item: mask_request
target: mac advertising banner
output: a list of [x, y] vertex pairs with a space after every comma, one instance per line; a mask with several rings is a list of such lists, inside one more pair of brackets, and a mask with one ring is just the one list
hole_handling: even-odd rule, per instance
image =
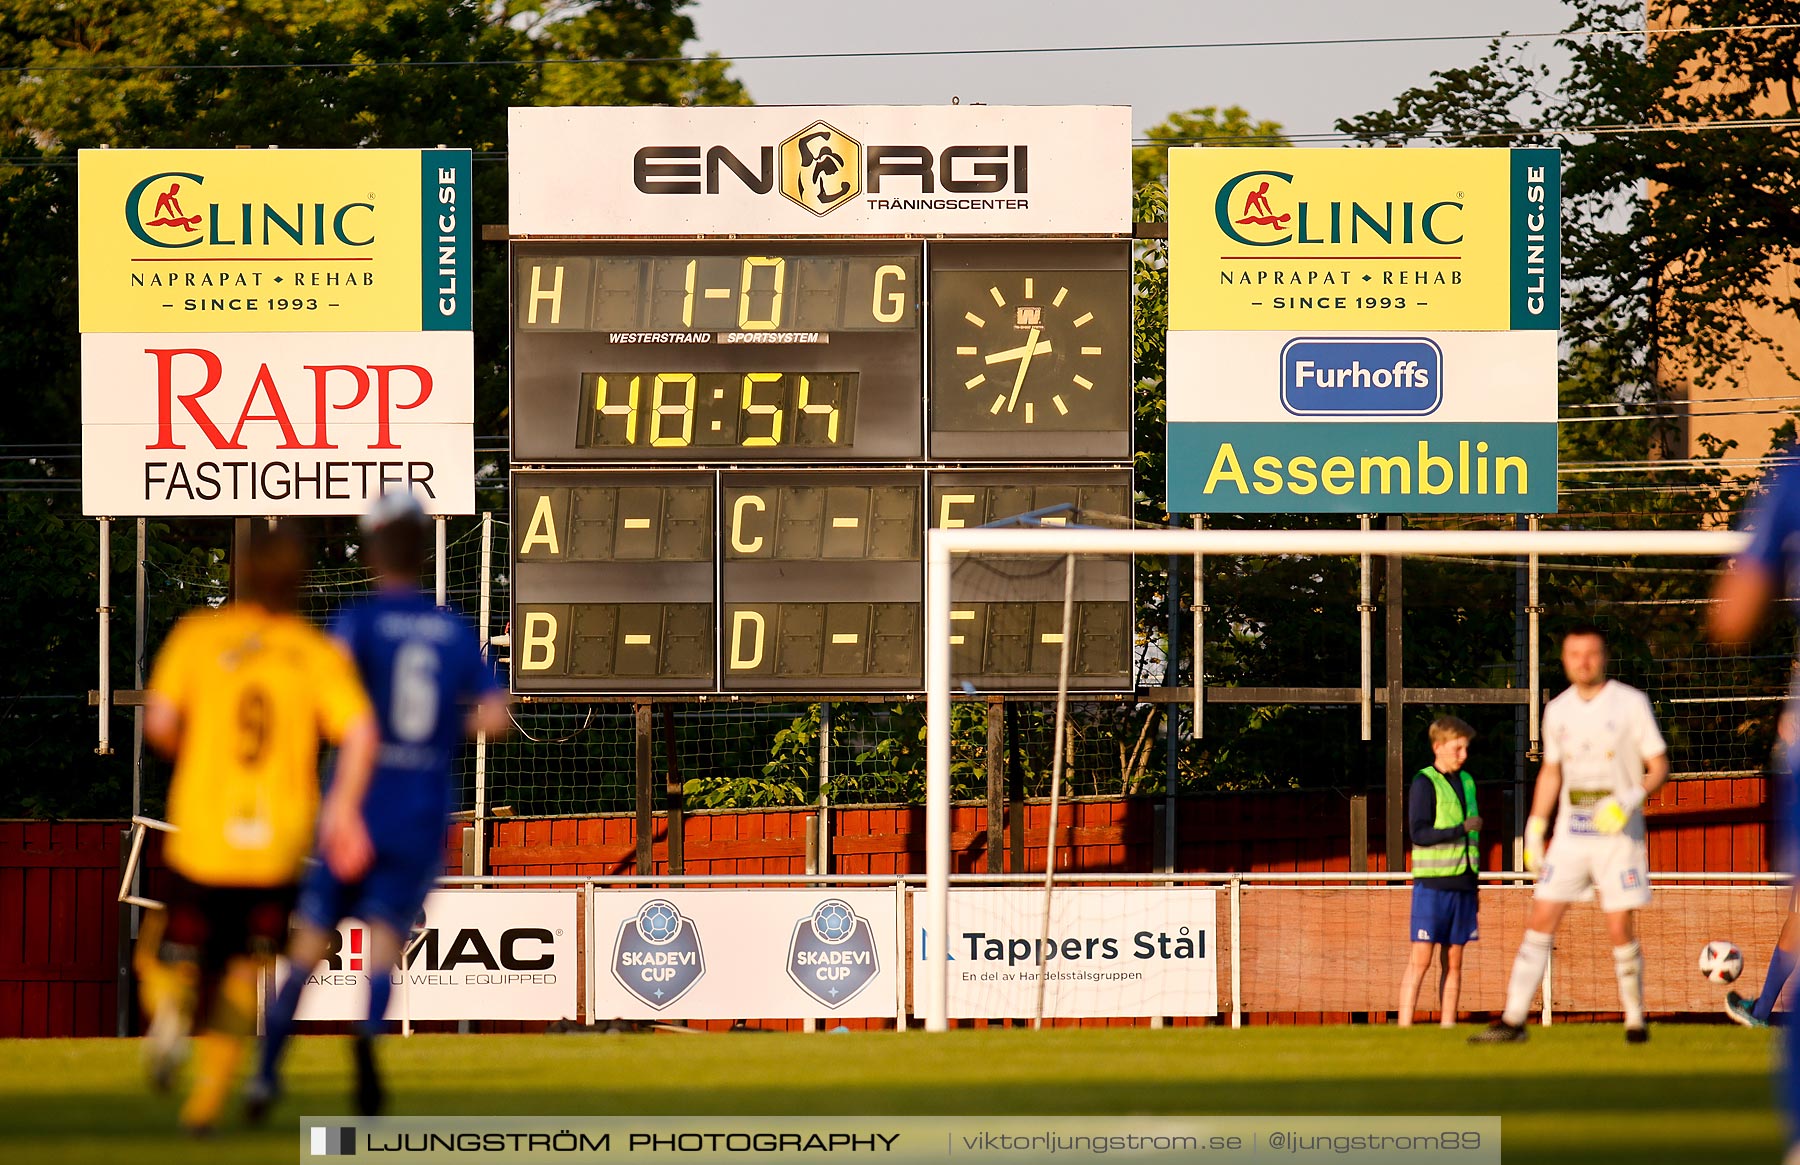
[[[407, 1013], [414, 1020], [510, 1019], [519, 1020], [575, 1019], [578, 1013], [581, 983], [578, 936], [579, 894], [574, 891], [481, 890], [436, 890], [426, 900], [416, 946], [402, 968], [390, 971], [395, 985], [386, 1018], [397, 1020]], [[359, 1020], [366, 1016], [368, 1001], [366, 975], [376, 970], [370, 959], [370, 934], [364, 922], [352, 919], [341, 924], [325, 961], [311, 974], [296, 1016], [302, 1020]], [[277, 966], [277, 980], [284, 982], [291, 971], [284, 959]]]
[[1180, 149], [1171, 151], [1168, 394], [1169, 505], [1176, 512], [1549, 513], [1557, 509], [1557, 343], [1560, 312], [1560, 154], [1552, 149]]

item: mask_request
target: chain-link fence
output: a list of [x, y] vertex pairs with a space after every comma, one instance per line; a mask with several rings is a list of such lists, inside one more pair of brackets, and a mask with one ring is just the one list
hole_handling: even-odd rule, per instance
[[[514, 704], [512, 735], [460, 756], [461, 804], [530, 817], [625, 812], [635, 808], [640, 751], [648, 751], [656, 808], [664, 807], [668, 788], [684, 788], [688, 809], [799, 805], [920, 803], [925, 795], [924, 701], [695, 699], [656, 699], [642, 731], [634, 703], [536, 698]], [[1703, 627], [1715, 570], [1692, 560], [1620, 562], [1546, 561], [1538, 578], [1540, 680], [1545, 696], [1563, 687], [1554, 647], [1559, 632], [1578, 621], [1596, 621], [1610, 633], [1613, 675], [1650, 693], [1679, 779], [1759, 774], [1767, 763], [1791, 669], [1792, 621], [1784, 615], [1748, 655], [1725, 655], [1706, 644]], [[1311, 703], [1293, 693], [1261, 705], [1208, 701], [1198, 733], [1189, 703], [1076, 698], [1067, 715], [1065, 797], [1302, 788], [1375, 789], [1385, 781], [1384, 709], [1376, 706], [1368, 740], [1357, 703]], [[1199, 658], [1210, 692], [1236, 686], [1356, 689], [1361, 674], [1357, 559], [1209, 559], [1205, 565], [1206, 632]], [[1438, 558], [1405, 561], [1401, 659], [1406, 687], [1522, 689], [1526, 686], [1528, 579], [1521, 561]], [[953, 780], [957, 799], [984, 799], [995, 776], [1011, 797], [1048, 797], [1055, 737], [1055, 702], [1040, 695], [961, 699], [954, 705]], [[446, 522], [445, 597], [473, 620], [481, 609], [485, 560], [489, 639], [508, 630], [508, 523], [499, 515]], [[1403, 735], [1411, 755], [1424, 753], [1428, 720], [1445, 710], [1460, 715], [1479, 731], [1469, 766], [1482, 780], [1528, 779], [1534, 769], [1526, 705], [1408, 704]], [[319, 622], [370, 585], [351, 522], [335, 522], [314, 530], [317, 567], [307, 577], [305, 612]], [[153, 572], [151, 584], [215, 606], [227, 596], [227, 574], [218, 563]], [[1144, 611], [1134, 654], [1140, 689], [1161, 680], [1167, 660], [1166, 614]], [[1376, 690], [1385, 683], [1387, 658], [1382, 562], [1372, 569], [1369, 667]], [[1191, 593], [1184, 591], [1178, 675], [1192, 676]], [[167, 772], [147, 766], [145, 808], [157, 812]], [[1172, 716], [1179, 743], [1171, 770], [1167, 739]], [[1179, 563], [1182, 585], [1191, 588], [1192, 560]], [[1139, 562], [1139, 577], [1162, 574]], [[422, 581], [435, 583], [435, 560]]]

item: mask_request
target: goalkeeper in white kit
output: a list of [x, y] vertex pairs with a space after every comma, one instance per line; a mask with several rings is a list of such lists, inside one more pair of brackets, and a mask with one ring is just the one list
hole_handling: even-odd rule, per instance
[[[1636, 915], [1650, 900], [1643, 804], [1668, 778], [1666, 746], [1645, 693], [1606, 677], [1606, 643], [1601, 629], [1584, 623], [1565, 634], [1560, 657], [1570, 687], [1547, 704], [1543, 720], [1544, 762], [1537, 781], [1525, 841], [1527, 869], [1539, 875], [1522, 942], [1511, 971], [1502, 1019], [1471, 1038], [1472, 1043], [1521, 1042], [1527, 1038], [1524, 1024], [1548, 963], [1553, 935], [1569, 904], [1596, 888], [1612, 948], [1628, 1043], [1644, 1043], [1648, 1038], [1643, 1001], [1643, 958], [1636, 935]], [[1546, 851], [1547, 815], [1557, 806], [1556, 832]]]

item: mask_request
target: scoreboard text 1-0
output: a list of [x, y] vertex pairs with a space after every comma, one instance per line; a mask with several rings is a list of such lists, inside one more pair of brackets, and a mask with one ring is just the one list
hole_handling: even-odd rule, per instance
[[[532, 240], [512, 243], [513, 689], [521, 693], [853, 694], [918, 692], [923, 686], [924, 532], [930, 526], [974, 526], [1055, 505], [1116, 516], [1132, 512], [1130, 242], [1120, 239], [805, 241]], [[964, 561], [956, 572], [952, 636], [956, 676], [985, 691], [1054, 689], [1062, 638], [1060, 561]], [[1084, 561], [1078, 576], [1071, 662], [1076, 690], [1129, 690], [1134, 626], [1130, 561]]]

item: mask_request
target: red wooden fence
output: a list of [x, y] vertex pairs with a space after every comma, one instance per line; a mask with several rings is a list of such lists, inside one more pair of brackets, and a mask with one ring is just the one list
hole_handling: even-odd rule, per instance
[[[125, 823], [15, 822], [0, 822], [0, 1037], [111, 1035], [116, 1025], [119, 839]], [[1350, 800], [1333, 790], [1184, 798], [1178, 803], [1177, 868], [1186, 871], [1282, 873], [1349, 870]], [[1649, 804], [1651, 868], [1666, 871], [1764, 872], [1769, 868], [1763, 779], [1678, 782], [1658, 794]], [[624, 815], [495, 823], [487, 866], [494, 875], [629, 874], [635, 869], [635, 817]], [[685, 817], [684, 866], [686, 874], [770, 875], [805, 872], [807, 821], [816, 809], [698, 812]], [[1152, 868], [1156, 806], [1149, 800], [1094, 799], [1064, 804], [1058, 821], [1060, 868], [1071, 872], [1138, 873]], [[918, 807], [833, 808], [828, 821], [832, 871], [842, 874], [924, 873], [924, 812]], [[985, 807], [961, 805], [953, 811], [952, 844], [958, 871], [985, 871], [987, 839]], [[1033, 803], [1025, 808], [1024, 869], [1042, 870], [1049, 806]], [[1369, 869], [1384, 869], [1383, 800], [1374, 794], [1368, 798]], [[667, 872], [666, 817], [656, 817], [655, 868]], [[1489, 844], [1487, 868], [1511, 865], [1499, 841]], [[1496, 806], [1486, 813], [1501, 833], [1510, 817]], [[1011, 832], [1001, 834], [1011, 868]], [[461, 850], [452, 833], [452, 866]]]
[[0, 821], [0, 1037], [114, 1035], [116, 1022], [118, 905], [121, 823], [57, 823]]

